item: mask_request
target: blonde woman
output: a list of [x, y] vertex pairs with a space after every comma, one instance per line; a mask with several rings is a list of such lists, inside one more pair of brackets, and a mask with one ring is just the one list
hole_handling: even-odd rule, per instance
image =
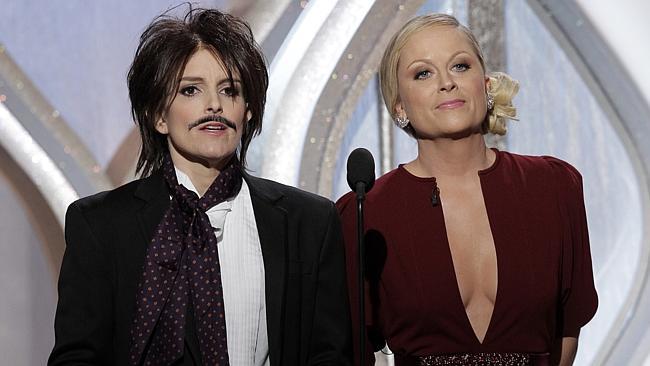
[[[556, 158], [524, 156], [487, 148], [483, 138], [485, 133], [505, 134], [505, 120], [516, 117], [511, 101], [519, 86], [504, 73], [487, 74], [480, 48], [473, 34], [452, 16], [434, 13], [412, 19], [391, 40], [382, 59], [380, 74], [382, 92], [386, 106], [397, 124], [417, 141], [418, 157], [379, 178], [366, 200], [366, 232], [368, 259], [366, 328], [369, 341], [366, 351], [372, 365], [372, 353], [387, 344], [395, 355], [396, 365], [571, 365], [575, 356], [580, 328], [592, 318], [597, 307], [597, 295], [594, 288], [581, 176], [571, 165]], [[358, 317], [357, 310], [355, 208], [353, 195], [346, 195], [337, 204], [343, 220], [348, 260], [349, 286], [353, 317]]]

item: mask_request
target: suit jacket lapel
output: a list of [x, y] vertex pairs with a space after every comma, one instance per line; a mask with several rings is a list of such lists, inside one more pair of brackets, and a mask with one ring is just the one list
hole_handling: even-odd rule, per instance
[[[137, 209], [136, 216], [139, 228], [140, 236], [134, 239], [134, 250], [138, 250], [138, 257], [146, 261], [147, 252], [156, 229], [167, 210], [169, 206], [170, 198], [168, 189], [165, 180], [160, 172], [156, 172], [151, 176], [143, 179], [133, 195], [141, 201], [142, 205]], [[142, 272], [147, 264], [139, 261], [133, 269], [133, 274], [135, 294], [139, 292], [139, 284], [142, 278]], [[161, 271], [158, 276], [166, 276], [168, 283], [172, 283], [176, 272], [174, 271]], [[137, 347], [137, 352], [142, 360], [142, 356], [147, 343], [143, 344], [131, 345], [131, 347]], [[149, 327], [145, 327], [149, 333], [145, 335], [145, 339], [150, 340], [154, 328], [154, 324]], [[162, 311], [164, 301], [159, 301], [158, 306], [151, 311], [158, 314]], [[137, 301], [134, 310], [134, 316], [137, 316]]]
[[280, 365], [282, 361], [282, 343], [283, 335], [285, 289], [288, 259], [287, 244], [287, 212], [279, 204], [283, 196], [275, 187], [264, 180], [244, 173], [244, 178], [249, 186], [264, 263], [265, 273], [265, 288], [267, 315], [267, 323], [270, 358], [272, 365]]
[[135, 192], [135, 196], [143, 201], [143, 205], [138, 212], [137, 217], [140, 226], [145, 252], [153, 236], [154, 231], [161, 220], [169, 205], [170, 200], [170, 196], [168, 188], [161, 173], [156, 173], [153, 175], [144, 179]]

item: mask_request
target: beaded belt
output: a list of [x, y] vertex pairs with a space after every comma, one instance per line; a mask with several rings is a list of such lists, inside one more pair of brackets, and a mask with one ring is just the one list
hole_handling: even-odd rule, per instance
[[419, 366], [479, 366], [530, 366], [536, 364], [531, 361], [531, 355], [523, 353], [476, 353], [474, 354], [459, 354], [437, 355], [418, 357], [417, 364]]

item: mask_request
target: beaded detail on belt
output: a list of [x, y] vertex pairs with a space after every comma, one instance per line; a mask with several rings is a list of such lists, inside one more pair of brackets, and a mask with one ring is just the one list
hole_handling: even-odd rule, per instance
[[417, 365], [420, 366], [496, 366], [531, 366], [531, 355], [523, 353], [475, 353], [473, 354], [459, 354], [437, 355], [418, 357]]

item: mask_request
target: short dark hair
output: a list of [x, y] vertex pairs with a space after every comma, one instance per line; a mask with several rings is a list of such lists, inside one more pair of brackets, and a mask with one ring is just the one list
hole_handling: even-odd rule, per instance
[[223, 64], [232, 83], [235, 69], [240, 77], [245, 101], [252, 117], [244, 126], [239, 153], [242, 166], [246, 165], [246, 153], [253, 136], [260, 134], [268, 84], [268, 74], [265, 60], [261, 49], [254, 39], [250, 27], [241, 19], [214, 9], [190, 8], [183, 18], [165, 13], [155, 18], [142, 34], [134, 59], [127, 76], [132, 117], [139, 128], [142, 146], [135, 170], [146, 177], [159, 168], [168, 149], [167, 138], [155, 129], [155, 124], [169, 107], [177, 91], [185, 66], [192, 55], [200, 49], [206, 49], [214, 53]]

